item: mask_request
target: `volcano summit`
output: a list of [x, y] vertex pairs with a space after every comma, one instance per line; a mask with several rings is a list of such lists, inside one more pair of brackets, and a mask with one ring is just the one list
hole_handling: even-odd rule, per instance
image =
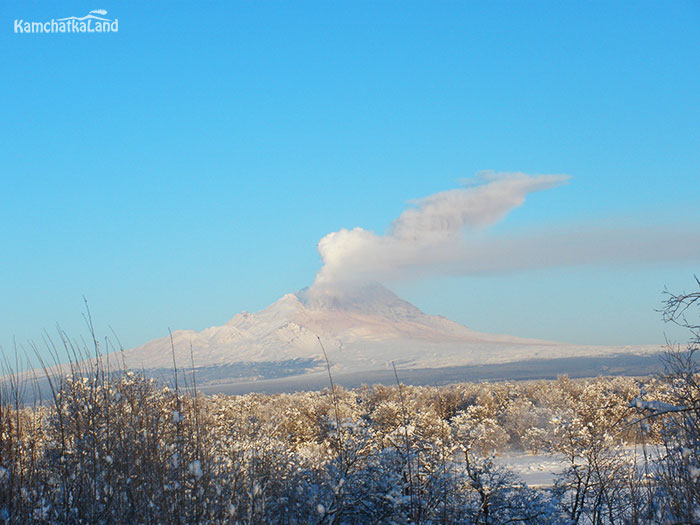
[[364, 284], [357, 286], [311, 287], [283, 297], [268, 307], [254, 314], [245, 311], [236, 315], [224, 325], [211, 327], [201, 331], [179, 330], [172, 333], [172, 344], [170, 337], [161, 338], [124, 352], [126, 366], [154, 375], [171, 371], [174, 357], [179, 367], [195, 366], [198, 384], [210, 386], [312, 375], [322, 372], [325, 368], [319, 338], [327, 351], [334, 374], [374, 373], [391, 370], [392, 362], [400, 369], [439, 369], [464, 366], [490, 365], [548, 359], [650, 354], [660, 351], [658, 347], [618, 347], [584, 346], [477, 332], [441, 316], [428, 315], [379, 284]]

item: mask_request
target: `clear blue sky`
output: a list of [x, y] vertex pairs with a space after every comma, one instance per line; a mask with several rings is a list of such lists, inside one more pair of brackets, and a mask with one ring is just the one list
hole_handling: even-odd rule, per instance
[[[84, 334], [82, 295], [87, 297], [101, 334], [111, 325], [127, 348], [166, 334], [168, 327], [199, 329], [224, 323], [240, 310], [258, 311], [284, 294], [309, 285], [321, 264], [315, 245], [326, 234], [344, 227], [384, 232], [410, 200], [457, 187], [459, 180], [484, 170], [571, 174], [568, 185], [533, 195], [498, 228], [515, 231], [550, 225], [573, 229], [588, 224], [681, 224], [700, 229], [700, 4], [696, 2], [242, 2], [69, 2], [0, 2], [0, 222], [0, 343], [7, 352], [13, 341], [39, 340], [58, 323], [73, 335]], [[485, 276], [435, 277], [393, 285], [393, 289], [429, 313], [440, 313], [478, 330], [585, 343], [615, 344], [662, 343], [664, 327], [657, 312], [663, 288], [690, 289], [700, 260], [663, 263], [570, 267]], [[15, 35], [13, 20], [45, 20], [85, 14], [99, 8], [120, 21], [118, 34]]]

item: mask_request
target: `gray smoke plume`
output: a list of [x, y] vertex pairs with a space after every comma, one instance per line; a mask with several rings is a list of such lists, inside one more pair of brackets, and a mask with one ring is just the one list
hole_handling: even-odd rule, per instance
[[379, 235], [361, 228], [343, 229], [324, 236], [317, 245], [324, 264], [316, 277], [313, 289], [361, 281], [386, 282], [425, 274], [451, 274], [458, 275], [503, 272], [554, 266], [606, 263], [633, 263], [676, 260], [700, 261], [700, 233], [697, 229], [629, 228], [551, 228], [533, 233], [507, 236], [488, 235], [487, 227], [506, 217], [509, 212], [524, 203], [528, 194], [557, 187], [569, 181], [568, 175], [528, 175], [520, 173], [486, 173], [464, 187], [438, 193], [413, 201], [392, 224], [385, 235]]

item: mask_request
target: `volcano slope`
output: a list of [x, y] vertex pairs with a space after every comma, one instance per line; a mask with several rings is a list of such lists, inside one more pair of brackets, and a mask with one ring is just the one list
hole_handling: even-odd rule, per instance
[[333, 372], [339, 383], [349, 387], [366, 382], [390, 382], [394, 380], [392, 362], [400, 370], [402, 379], [417, 384], [438, 384], [451, 381], [491, 379], [531, 379], [553, 377], [565, 373], [573, 376], [611, 374], [641, 375], [657, 370], [660, 346], [585, 346], [477, 332], [441, 316], [428, 315], [381, 285], [371, 284], [343, 289], [335, 288], [308, 288], [294, 294], [288, 294], [258, 313], [241, 312], [222, 326], [214, 326], [200, 331], [178, 330], [167, 336], [123, 352], [127, 367], [155, 376], [172, 376], [173, 358], [179, 367], [194, 368], [199, 386], [209, 392], [283, 391], [323, 388], [327, 379], [321, 343], [327, 352]]

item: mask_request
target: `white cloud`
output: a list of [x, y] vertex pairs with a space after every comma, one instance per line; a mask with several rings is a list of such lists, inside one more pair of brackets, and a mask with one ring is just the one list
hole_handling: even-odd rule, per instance
[[515, 236], [490, 236], [484, 229], [502, 219], [513, 209], [523, 204], [529, 193], [553, 188], [568, 182], [568, 175], [526, 175], [521, 173], [503, 174], [486, 173], [465, 187], [438, 193], [415, 201], [393, 222], [385, 236], [360, 228], [344, 229], [328, 234], [319, 241], [318, 248], [324, 264], [316, 276], [315, 287], [354, 281], [374, 280], [383, 282], [412, 277], [423, 274], [451, 274], [458, 275], [505, 272], [556, 266], [608, 263], [622, 264], [676, 260], [700, 260], [700, 233], [692, 230], [635, 228], [619, 229], [556, 229]]
[[570, 178], [566, 175], [547, 175], [529, 176], [521, 173], [507, 174], [483, 173], [475, 180], [472, 186], [438, 193], [412, 202], [414, 206], [407, 209], [393, 222], [390, 235], [400, 239], [414, 239], [450, 237], [461, 232], [464, 227], [479, 227], [491, 224], [501, 219], [514, 208], [523, 204], [528, 193], [551, 188], [562, 184]]

